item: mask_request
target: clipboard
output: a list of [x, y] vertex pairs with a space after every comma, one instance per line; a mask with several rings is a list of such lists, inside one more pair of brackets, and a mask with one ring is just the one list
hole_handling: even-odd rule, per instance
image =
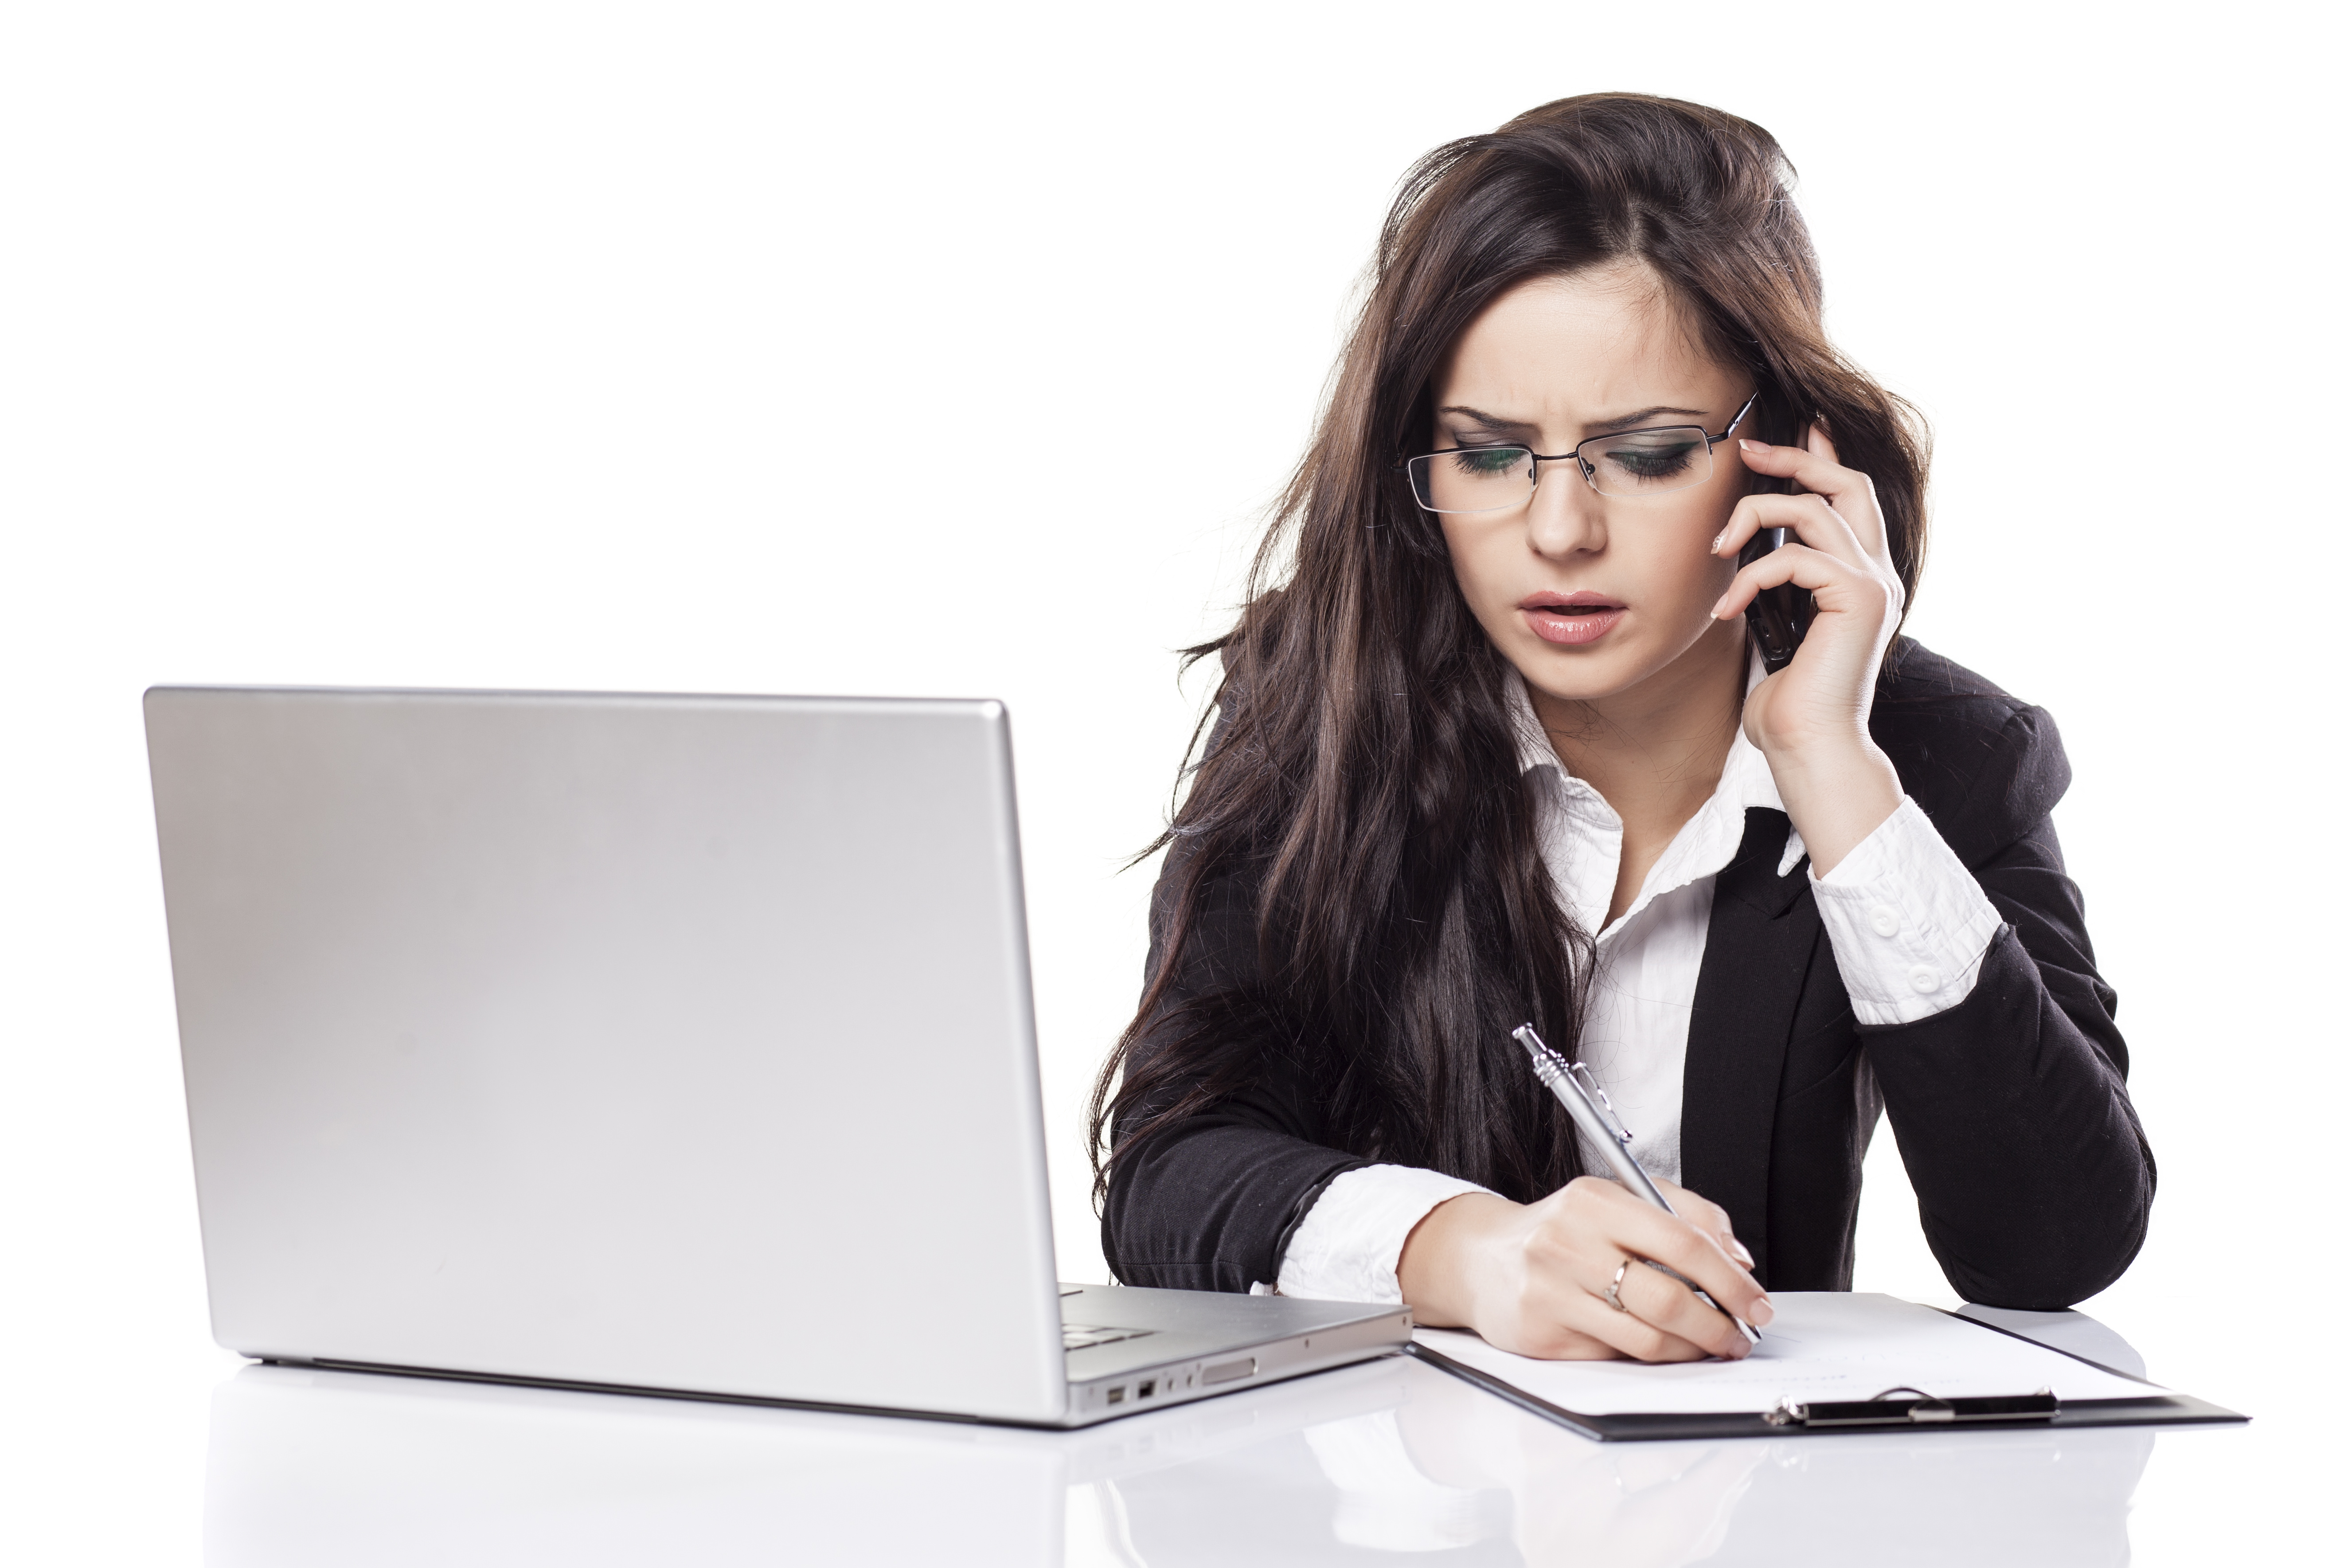
[[2104, 1378], [2147, 1388], [2146, 1395], [2061, 1398], [2046, 1386], [2011, 1394], [1971, 1394], [1943, 1397], [1927, 1388], [1905, 1385], [1885, 1389], [1875, 1398], [1802, 1401], [1787, 1396], [1765, 1409], [1588, 1412], [1576, 1410], [1416, 1339], [1407, 1352], [1528, 1412], [1602, 1442], [1801, 1436], [1912, 1431], [2053, 1429], [2125, 1426], [2244, 1424], [2247, 1416], [1971, 1318], [1916, 1307], [1917, 1310], [2032, 1347], [2034, 1351], [2092, 1369]]

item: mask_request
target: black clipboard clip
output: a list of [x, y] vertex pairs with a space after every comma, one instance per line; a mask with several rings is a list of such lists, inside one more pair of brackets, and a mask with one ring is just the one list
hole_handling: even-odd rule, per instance
[[1885, 1390], [1868, 1401], [1804, 1403], [1787, 1397], [1762, 1417], [1769, 1426], [1815, 1428], [1876, 1426], [1908, 1426], [1979, 1422], [2054, 1422], [2060, 1403], [2046, 1386], [2031, 1394], [1940, 1399], [1916, 1388], [1900, 1386]]

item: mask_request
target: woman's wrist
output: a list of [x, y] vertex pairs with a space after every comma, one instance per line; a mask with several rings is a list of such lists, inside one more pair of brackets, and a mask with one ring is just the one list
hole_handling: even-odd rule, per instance
[[1779, 794], [1818, 877], [1825, 876], [1901, 806], [1904, 790], [1893, 763], [1864, 733], [1853, 737], [1810, 744], [1764, 747]]
[[1469, 1327], [1474, 1325], [1472, 1253], [1498, 1220], [1520, 1206], [1491, 1193], [1464, 1193], [1437, 1205], [1410, 1231], [1398, 1258], [1397, 1273], [1401, 1293], [1418, 1325], [1433, 1327]]

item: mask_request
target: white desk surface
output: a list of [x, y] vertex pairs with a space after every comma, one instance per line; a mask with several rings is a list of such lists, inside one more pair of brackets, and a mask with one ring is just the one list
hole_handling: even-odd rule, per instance
[[[2325, 1526], [2344, 1444], [2314, 1449], [2323, 1426], [1953, 1433], [1624, 1445], [1594, 1444], [1415, 1361], [1391, 1359], [1066, 1434], [242, 1365], [225, 1356], [127, 1403], [137, 1364], [26, 1379], [54, 1407], [11, 1413], [16, 1540], [37, 1530], [46, 1562], [201, 1562], [208, 1568], [501, 1564], [890, 1564], [1587, 1563], [1610, 1568], [1691, 1563], [2107, 1564], [2254, 1560], [2245, 1549]], [[2068, 1313], [2037, 1325], [2059, 1344], [2121, 1362], [2133, 1352], [2096, 1322]], [[2248, 1506], [2259, 1477], [2301, 1473], [2298, 1525], [2274, 1502]]]

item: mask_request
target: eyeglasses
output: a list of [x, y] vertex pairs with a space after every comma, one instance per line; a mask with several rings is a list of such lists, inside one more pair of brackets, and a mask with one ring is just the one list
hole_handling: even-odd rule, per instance
[[1582, 476], [1596, 492], [1610, 497], [1649, 497], [1699, 486], [1711, 479], [1713, 448], [1733, 436], [1761, 395], [1751, 395], [1721, 435], [1709, 436], [1700, 426], [1658, 426], [1593, 437], [1563, 454], [1543, 455], [1519, 445], [1458, 447], [1411, 458], [1401, 465], [1409, 474], [1417, 502], [1426, 510], [1443, 514], [1471, 514], [1511, 510], [1528, 503], [1540, 477], [1540, 464], [1575, 458]]

